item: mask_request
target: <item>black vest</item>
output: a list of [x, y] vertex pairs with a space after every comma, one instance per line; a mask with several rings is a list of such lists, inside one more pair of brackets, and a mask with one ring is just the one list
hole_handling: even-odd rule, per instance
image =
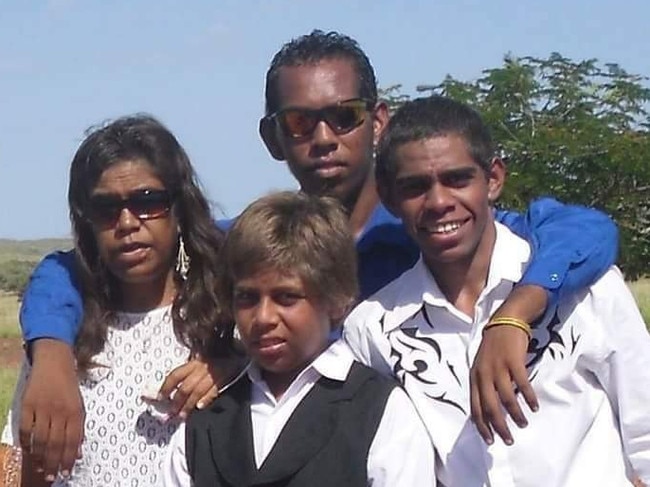
[[240, 381], [215, 401], [208, 410], [194, 412], [187, 421], [186, 450], [188, 467], [195, 487], [245, 487], [252, 486], [367, 487], [367, 460], [369, 449], [381, 420], [388, 397], [395, 386], [394, 382], [381, 376], [375, 371], [355, 362], [345, 383], [321, 377], [291, 415], [266, 459], [258, 470], [255, 465], [250, 405], [251, 385], [247, 377]]

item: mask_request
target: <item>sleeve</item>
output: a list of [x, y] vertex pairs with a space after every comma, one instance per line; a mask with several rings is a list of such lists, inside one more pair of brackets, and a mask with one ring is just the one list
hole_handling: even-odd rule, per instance
[[172, 436], [166, 452], [162, 467], [162, 485], [165, 487], [191, 487], [192, 481], [188, 470], [185, 449], [185, 439], [186, 429], [184, 421]]
[[388, 398], [384, 413], [369, 451], [368, 460], [368, 474], [369, 484], [373, 487], [429, 487], [436, 486], [434, 449], [425, 427], [411, 402], [404, 391], [397, 386]]
[[83, 314], [83, 304], [74, 270], [74, 251], [49, 253], [39, 264], [33, 272], [23, 297], [20, 313], [20, 321], [24, 339], [29, 342], [39, 338], [52, 338], [60, 340], [73, 345]]
[[532, 259], [520, 283], [537, 285], [550, 291], [550, 304], [591, 284], [604, 274], [615, 262], [618, 250], [618, 230], [613, 221], [605, 214], [597, 210], [575, 205], [566, 205], [550, 198], [542, 198], [532, 202], [525, 216], [515, 212], [497, 211], [496, 218], [520, 236], [527, 239], [532, 245], [533, 253]]
[[595, 374], [606, 392], [613, 407], [616, 412], [625, 453], [634, 471], [646, 485], [650, 485], [650, 406], [650, 336], [633, 296], [618, 272], [608, 273], [599, 285], [603, 284], [600, 293], [593, 296], [595, 315], [605, 329], [603, 340], [607, 351], [606, 355], [595, 363]]

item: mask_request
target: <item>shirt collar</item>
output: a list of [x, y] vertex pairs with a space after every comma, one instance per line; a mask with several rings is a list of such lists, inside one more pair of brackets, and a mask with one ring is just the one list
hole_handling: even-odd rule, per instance
[[[310, 364], [301, 371], [294, 381], [295, 382], [308, 373], [315, 371], [319, 374], [330, 379], [340, 381], [345, 381], [352, 365], [354, 360], [353, 354], [347, 345], [341, 338], [332, 343]], [[254, 383], [258, 385], [263, 381], [259, 367], [255, 363], [251, 363], [248, 372], [249, 379]]]
[[[383, 320], [383, 332], [387, 333], [397, 328], [421, 310], [423, 303], [437, 307], [451, 308], [452, 306], [442, 292], [420, 254], [416, 264], [386, 288], [384, 293], [393, 295], [393, 299], [385, 300], [383, 304], [388, 304]], [[521, 278], [530, 257], [530, 248], [527, 242], [514, 234], [504, 226], [495, 221], [496, 231], [496, 240], [491, 259], [487, 282], [484, 292], [488, 292], [493, 289], [502, 281], [518, 282]]]
[[531, 255], [530, 247], [527, 241], [517, 236], [505, 226], [495, 221], [496, 231], [496, 240], [491, 259], [486, 289], [491, 290], [503, 280], [515, 283], [520, 281], [527, 266]]

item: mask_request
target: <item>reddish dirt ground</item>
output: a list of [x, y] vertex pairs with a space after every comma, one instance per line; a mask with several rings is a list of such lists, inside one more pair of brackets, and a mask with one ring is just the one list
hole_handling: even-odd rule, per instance
[[4, 368], [15, 367], [19, 366], [23, 357], [22, 340], [19, 338], [0, 338], [0, 367]]

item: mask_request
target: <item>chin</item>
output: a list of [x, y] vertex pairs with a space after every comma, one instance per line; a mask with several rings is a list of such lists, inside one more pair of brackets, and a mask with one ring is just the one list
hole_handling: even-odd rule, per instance
[[139, 284], [152, 283], [159, 280], [166, 273], [145, 268], [134, 267], [134, 268], [124, 270], [120, 273], [117, 276], [119, 280], [129, 284]]
[[472, 257], [463, 249], [455, 246], [451, 248], [431, 250], [424, 252], [427, 261], [433, 264], [448, 265], [465, 262]]

